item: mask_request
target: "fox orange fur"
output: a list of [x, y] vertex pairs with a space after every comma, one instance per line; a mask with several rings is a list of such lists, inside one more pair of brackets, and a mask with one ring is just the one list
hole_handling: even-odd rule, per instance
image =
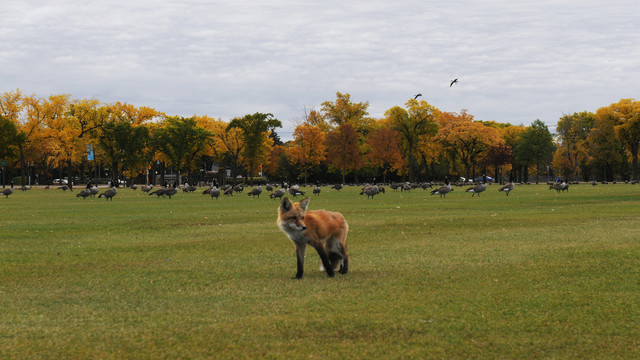
[[297, 263], [297, 271], [295, 278], [303, 278], [306, 245], [310, 245], [316, 250], [329, 277], [335, 276], [335, 271], [339, 268], [340, 274], [346, 274], [348, 270], [349, 258], [346, 252], [346, 244], [348, 229], [348, 225], [341, 213], [322, 210], [306, 211], [309, 201], [308, 197], [297, 203], [293, 203], [287, 198], [283, 199], [278, 210], [277, 225], [290, 239], [296, 247]]

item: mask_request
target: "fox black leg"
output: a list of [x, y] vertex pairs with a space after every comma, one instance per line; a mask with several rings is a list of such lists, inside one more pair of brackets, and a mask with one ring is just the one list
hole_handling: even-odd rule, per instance
[[297, 272], [295, 276], [296, 279], [299, 279], [303, 277], [304, 270], [305, 250], [305, 245], [303, 244], [300, 245], [296, 244], [297, 269]]
[[328, 277], [334, 277], [335, 275], [333, 268], [328, 255], [327, 254], [325, 249], [321, 247], [317, 247], [316, 250], [318, 253], [321, 259], [323, 266], [327, 272]]

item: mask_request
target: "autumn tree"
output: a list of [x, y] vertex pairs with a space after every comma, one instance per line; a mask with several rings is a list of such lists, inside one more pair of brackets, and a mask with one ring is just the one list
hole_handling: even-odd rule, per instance
[[417, 164], [415, 159], [419, 144], [427, 138], [434, 136], [438, 130], [438, 126], [435, 120], [439, 110], [423, 100], [419, 101], [411, 98], [406, 104], [407, 109], [396, 106], [387, 110], [384, 115], [388, 120], [391, 126], [397, 131], [401, 138], [403, 154], [408, 167], [409, 181], [413, 181], [415, 170]]
[[551, 162], [555, 146], [553, 143], [553, 137], [548, 128], [542, 121], [538, 119], [533, 122], [531, 126], [526, 129], [521, 135], [521, 138], [515, 150], [515, 157], [518, 162], [528, 165], [535, 164], [536, 168], [536, 182], [538, 184], [542, 166]]
[[326, 157], [325, 138], [325, 134], [317, 127], [306, 124], [301, 124], [296, 127], [292, 137], [294, 137], [293, 144], [289, 151], [291, 162], [296, 163], [303, 168], [304, 180], [306, 185], [308, 178], [308, 170], [310, 167], [319, 165]]
[[387, 174], [390, 170], [401, 171], [406, 167], [406, 163], [402, 153], [402, 140], [398, 131], [392, 127], [383, 125], [376, 130], [369, 133], [367, 139], [370, 150], [367, 155], [367, 159], [371, 165], [381, 167], [383, 171], [383, 183], [386, 183]]
[[366, 117], [369, 115], [368, 110], [369, 102], [360, 102], [356, 103], [352, 102], [350, 94], [337, 92], [336, 95], [336, 99], [334, 102], [328, 101], [323, 102], [321, 109], [325, 117], [328, 121], [336, 126], [339, 126], [345, 123], [351, 124], [355, 130], [360, 131], [366, 130], [369, 126], [372, 118]]
[[360, 154], [358, 143], [359, 136], [354, 127], [351, 123], [347, 122], [342, 124], [328, 134], [326, 138], [327, 146], [327, 156], [329, 160], [329, 164], [334, 168], [340, 171], [342, 175], [342, 183], [345, 183], [345, 173], [360, 169], [363, 165], [363, 160]]
[[480, 158], [482, 160], [491, 147], [500, 144], [502, 140], [500, 133], [496, 128], [484, 125], [482, 122], [473, 122], [473, 116], [464, 111], [459, 114], [453, 113], [442, 113], [439, 119], [441, 129], [436, 138], [442, 145], [445, 150], [450, 154], [452, 161], [459, 160], [464, 167], [465, 177], [470, 179], [471, 173], [472, 167], [479, 165]]
[[607, 180], [613, 180], [616, 173], [620, 173], [624, 162], [624, 146], [616, 136], [615, 131], [615, 120], [610, 116], [605, 116], [601, 113], [599, 117], [596, 113], [596, 119], [587, 139], [587, 147], [590, 155], [591, 165], [597, 169], [596, 171], [602, 170], [602, 179]]
[[270, 113], [255, 113], [251, 115], [246, 115], [241, 118], [235, 118], [228, 125], [227, 130], [235, 128], [241, 129], [244, 144], [243, 153], [244, 161], [248, 168], [249, 173], [252, 183], [255, 169], [262, 162], [266, 162], [273, 141], [267, 136], [276, 128], [281, 127], [283, 124]]
[[595, 118], [594, 113], [586, 112], [577, 113], [562, 116], [558, 122], [556, 129], [561, 143], [559, 146], [563, 148], [563, 153], [567, 158], [569, 164], [572, 170], [574, 180], [578, 179], [577, 170], [581, 162], [585, 163], [587, 159], [588, 153], [586, 146], [587, 138], [594, 124]]
[[621, 99], [618, 103], [614, 103], [606, 107], [601, 108], [597, 110], [596, 115], [599, 118], [610, 117], [614, 124], [614, 130], [617, 137], [624, 146], [631, 158], [632, 178], [638, 180], [640, 171], [638, 167], [638, 152], [640, 148], [640, 101], [632, 99]]
[[487, 164], [493, 166], [494, 170], [494, 174], [496, 178], [496, 181], [501, 183], [503, 182], [501, 168], [504, 165], [510, 164], [513, 160], [513, 153], [510, 147], [505, 144], [501, 142], [490, 146], [485, 156], [485, 160]]

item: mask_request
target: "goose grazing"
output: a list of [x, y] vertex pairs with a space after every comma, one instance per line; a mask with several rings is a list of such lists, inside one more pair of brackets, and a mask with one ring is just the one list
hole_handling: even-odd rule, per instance
[[244, 188], [240, 183], [239, 185], [237, 185], [233, 187], [233, 191], [235, 191], [237, 193], [243, 192]]
[[232, 187], [228, 187], [225, 191], [224, 189], [224, 194], [229, 196], [233, 196], [234, 188]]
[[266, 187], [266, 191], [272, 192], [273, 190], [273, 186], [271, 184], [267, 184]]
[[12, 180], [10, 183], [10, 188], [4, 189], [2, 191], [2, 195], [5, 195], [7, 199], [9, 196], [9, 195], [13, 194], [14, 190], [14, 183]]
[[161, 188], [159, 189], [158, 189], [149, 193], [149, 196], [154, 195], [155, 195], [159, 198], [160, 196], [164, 196], [166, 190], [165, 188]]
[[431, 195], [440, 195], [441, 199], [444, 196], [446, 199], [446, 194], [454, 190], [453, 189], [452, 187], [449, 183], [449, 181], [448, 177], [445, 177], [445, 185], [442, 186], [432, 191], [431, 190]]
[[92, 197], [96, 197], [94, 196], [97, 195], [99, 191], [97, 186], [93, 185], [93, 186], [89, 188], [89, 192], [90, 191]]
[[174, 186], [168, 189], [166, 189], [163, 195], [163, 198], [165, 195], [168, 196], [170, 200], [172, 196], [177, 194], [178, 193], [177, 184], [174, 184]]
[[299, 195], [305, 196], [305, 194], [303, 191], [299, 190], [299, 186], [297, 185], [293, 185], [295, 186], [291, 186], [288, 191], [291, 196], [296, 197]]
[[212, 186], [209, 192], [209, 194], [211, 197], [211, 199], [216, 198], [216, 200], [219, 198], [220, 194], [220, 190], [219, 190], [216, 185]]
[[321, 190], [321, 188], [317, 185], [316, 185], [313, 190], [313, 194], [316, 195], [316, 196], [320, 194]]
[[60, 190], [66, 191], [68, 190], [72, 191], [71, 187], [68, 186], [68, 185], [64, 185], [57, 188]]
[[483, 176], [483, 182], [480, 184], [474, 186], [467, 189], [466, 192], [470, 192], [472, 193], [472, 197], [476, 195], [474, 194], [478, 194], [479, 197], [480, 195], [480, 193], [486, 190], [487, 186], [486, 180], [486, 176]]
[[83, 197], [81, 198], [85, 199], [89, 196], [91, 196], [91, 192], [90, 188], [86, 188], [82, 190], [75, 196], [78, 197]]
[[332, 186], [331, 189], [337, 189], [335, 190], [340, 191], [343, 187], [343, 185], [341, 184], [336, 184]]
[[110, 200], [112, 200], [115, 195], [117, 194], [117, 190], [115, 186], [114, 186], [100, 194], [98, 197], [99, 198], [105, 197], [107, 201]]
[[132, 183], [130, 187], [132, 190], [137, 190], [137, 185], [134, 183]]
[[377, 185], [372, 185], [374, 186], [368, 185], [366, 186], [365, 186], [360, 194], [361, 195], [367, 195], [367, 199], [371, 198], [372, 199], [379, 193], [379, 189]]
[[279, 199], [283, 197], [285, 195], [286, 191], [284, 188], [282, 188], [273, 192], [270, 196], [270, 198], [274, 199], [278, 198]]
[[144, 193], [148, 193], [152, 190], [153, 186], [152, 184], [146, 184], [148, 185], [144, 185], [141, 187], [141, 191], [146, 192]]
[[513, 190], [515, 186], [513, 182], [513, 180], [510, 174], [510, 181], [501, 187], [498, 191], [501, 192], [501, 191], [506, 193], [506, 196], [509, 196], [509, 192]]
[[248, 192], [248, 196], [252, 196], [254, 199], [256, 195], [259, 199], [259, 197], [262, 191], [262, 187], [261, 185], [256, 188], [255, 188]]
[[20, 190], [24, 192], [30, 190], [31, 190], [31, 186], [29, 185], [23, 185]]

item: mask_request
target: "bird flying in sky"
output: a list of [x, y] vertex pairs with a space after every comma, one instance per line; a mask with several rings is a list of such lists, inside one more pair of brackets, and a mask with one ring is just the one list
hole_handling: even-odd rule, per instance
[[458, 78], [455, 78], [455, 79], [451, 81], [450, 86], [451, 88], [452, 86], [452, 85], [458, 82]]
[[423, 95], [420, 93], [419, 93], [415, 95], [414, 98], [415, 99], [416, 99], [421, 96]]

